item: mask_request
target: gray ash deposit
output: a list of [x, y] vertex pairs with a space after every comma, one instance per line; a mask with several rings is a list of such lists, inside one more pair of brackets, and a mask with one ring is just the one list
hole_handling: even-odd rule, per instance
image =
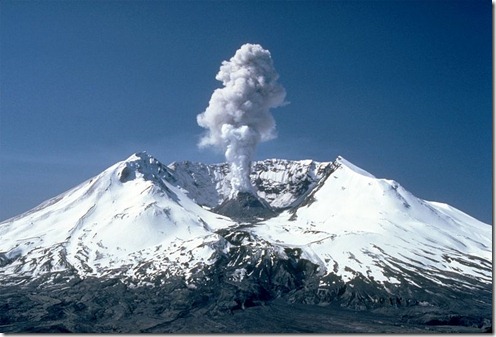
[[237, 192], [235, 196], [227, 199], [214, 209], [214, 212], [220, 214], [227, 216], [235, 220], [247, 222], [251, 222], [269, 218], [277, 215], [277, 212], [273, 210], [269, 204], [252, 193], [248, 192]]

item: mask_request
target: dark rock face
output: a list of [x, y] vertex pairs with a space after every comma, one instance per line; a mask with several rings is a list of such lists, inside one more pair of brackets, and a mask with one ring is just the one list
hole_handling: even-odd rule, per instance
[[227, 199], [213, 210], [216, 213], [224, 215], [239, 221], [257, 221], [261, 219], [265, 219], [277, 215], [277, 213], [272, 209], [268, 203], [249, 192], [238, 192], [234, 198]]

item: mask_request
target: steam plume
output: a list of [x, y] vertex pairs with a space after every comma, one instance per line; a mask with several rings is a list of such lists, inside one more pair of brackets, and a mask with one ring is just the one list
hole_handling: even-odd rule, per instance
[[277, 81], [279, 77], [274, 68], [270, 52], [257, 44], [244, 44], [229, 61], [223, 61], [216, 79], [222, 82], [223, 88], [216, 89], [213, 93], [206, 110], [197, 116], [197, 121], [200, 126], [208, 130], [199, 142], [200, 148], [212, 146], [225, 151], [226, 160], [230, 163], [231, 169], [233, 194], [237, 192], [251, 192], [252, 188], [249, 177], [251, 163], [258, 143], [276, 138], [275, 121], [269, 109], [283, 105], [286, 94], [285, 90]]

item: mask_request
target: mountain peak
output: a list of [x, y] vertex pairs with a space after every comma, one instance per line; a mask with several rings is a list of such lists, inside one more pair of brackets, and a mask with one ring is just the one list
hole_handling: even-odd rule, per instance
[[153, 162], [158, 162], [158, 160], [151, 155], [146, 151], [140, 151], [134, 153], [125, 160], [122, 162], [132, 162], [143, 161], [152, 163]]
[[356, 173], [360, 175], [372, 178], [376, 178], [375, 176], [364, 170], [356, 166], [341, 156], [338, 156], [336, 160], [336, 164], [337, 163], [341, 166], [347, 167], [347, 168]]
[[166, 167], [162, 164], [155, 158], [147, 153], [145, 150], [141, 152], [137, 152], [133, 154], [125, 160], [117, 164], [118, 166], [117, 170], [117, 174], [119, 181], [124, 182], [135, 179], [138, 176], [142, 176], [146, 180], [153, 180], [164, 175], [167, 175], [167, 171]]

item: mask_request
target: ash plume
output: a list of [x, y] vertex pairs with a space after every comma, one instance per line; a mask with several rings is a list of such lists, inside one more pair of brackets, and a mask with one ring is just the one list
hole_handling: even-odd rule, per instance
[[275, 122], [270, 109], [284, 105], [286, 93], [284, 88], [277, 82], [279, 76], [275, 70], [270, 52], [257, 44], [243, 44], [229, 61], [223, 61], [216, 79], [222, 82], [223, 87], [215, 90], [212, 95], [206, 110], [197, 116], [199, 126], [208, 129], [199, 142], [200, 148], [212, 146], [225, 152], [226, 161], [230, 163], [232, 179], [231, 180], [233, 195], [239, 192], [252, 192], [253, 188], [249, 178], [251, 162], [254, 156], [258, 143], [270, 140], [276, 137]]

